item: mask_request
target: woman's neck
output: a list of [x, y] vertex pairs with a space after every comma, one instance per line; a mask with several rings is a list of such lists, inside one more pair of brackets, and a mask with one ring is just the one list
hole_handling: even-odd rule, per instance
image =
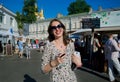
[[63, 37], [59, 38], [58, 38], [54, 40], [56, 43], [65, 43], [63, 41]]
[[55, 39], [53, 42], [57, 49], [61, 51], [61, 52], [65, 52], [63, 51], [67, 48], [66, 47], [64, 43], [63, 38], [58, 38], [60, 39]]

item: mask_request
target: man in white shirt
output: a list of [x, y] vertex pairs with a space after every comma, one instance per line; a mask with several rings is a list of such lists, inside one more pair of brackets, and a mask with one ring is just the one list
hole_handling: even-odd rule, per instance
[[105, 58], [108, 62], [108, 70], [109, 78], [111, 82], [115, 82], [115, 79], [113, 71], [113, 65], [117, 70], [120, 75], [120, 63], [118, 59], [119, 58], [119, 54], [120, 48], [119, 49], [118, 44], [114, 38], [113, 40], [113, 35], [112, 34], [108, 34], [109, 39], [108, 40], [105, 44]]

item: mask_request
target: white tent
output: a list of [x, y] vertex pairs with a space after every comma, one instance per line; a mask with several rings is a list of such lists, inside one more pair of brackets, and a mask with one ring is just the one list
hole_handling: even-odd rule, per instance
[[[111, 31], [120, 31], [120, 26], [115, 26], [111, 27], [103, 27], [95, 29], [93, 30], [96, 32], [102, 31], [106, 32]], [[81, 29], [79, 30], [78, 30], [71, 34], [74, 34], [72, 35], [77, 34], [91, 34], [92, 33], [92, 29]]]
[[13, 33], [13, 29], [11, 28], [9, 29], [8, 30], [8, 31], [3, 33], [3, 35], [7, 35], [11, 36], [15, 35]]
[[88, 34], [89, 32], [90, 34], [92, 30], [90, 29], [82, 29], [78, 30], [72, 33], [72, 35], [77, 34], [82, 34], [85, 33], [83, 34], [87, 33]]

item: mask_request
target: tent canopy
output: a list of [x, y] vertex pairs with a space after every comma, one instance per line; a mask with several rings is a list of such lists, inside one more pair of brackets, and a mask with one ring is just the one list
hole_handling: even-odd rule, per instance
[[[117, 26], [113, 27], [102, 27], [98, 29], [94, 29], [95, 32], [112, 32], [113, 31], [117, 33], [118, 32], [119, 34], [120, 30], [120, 26]], [[71, 34], [73, 35], [76, 34], [74, 35], [79, 34], [91, 34], [92, 33], [92, 29], [82, 29], [78, 30]]]

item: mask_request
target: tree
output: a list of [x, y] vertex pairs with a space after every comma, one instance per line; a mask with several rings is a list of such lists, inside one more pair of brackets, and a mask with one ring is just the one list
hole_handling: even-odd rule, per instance
[[76, 0], [76, 1], [71, 3], [68, 8], [67, 11], [68, 9], [68, 15], [81, 13], [88, 12], [89, 12], [90, 6], [90, 4], [89, 6], [85, 0]]
[[21, 14], [18, 12], [16, 12], [16, 17], [15, 18], [17, 22], [18, 27], [18, 31], [20, 35], [22, 35], [23, 23], [23, 18], [22, 14]]
[[18, 24], [18, 29], [22, 29], [23, 27], [23, 23], [22, 19], [23, 19], [21, 14], [18, 12], [16, 12], [16, 17], [15, 18]]
[[39, 10], [37, 9], [35, 3], [36, 5], [36, 0], [24, 0], [24, 6], [22, 10], [22, 14], [24, 19], [23, 18], [25, 24], [26, 23], [31, 23], [36, 21], [37, 19], [35, 13], [36, 12]]
[[22, 10], [22, 14], [21, 14], [18, 12], [16, 12], [16, 17], [15, 17], [18, 24], [19, 34], [21, 35], [23, 31], [23, 24], [26, 23], [31, 23], [36, 21], [36, 17], [35, 12], [39, 11], [38, 10], [36, 6], [36, 0], [24, 0], [24, 5]]

